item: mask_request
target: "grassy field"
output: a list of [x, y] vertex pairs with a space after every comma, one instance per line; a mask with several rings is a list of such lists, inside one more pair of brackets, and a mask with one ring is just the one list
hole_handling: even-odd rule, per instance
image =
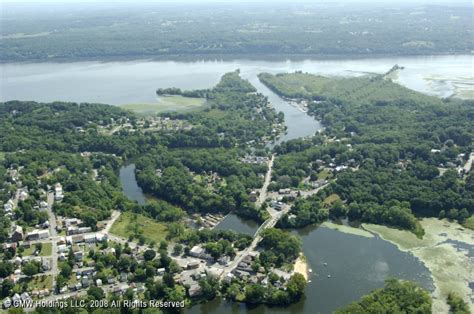
[[[44, 243], [42, 243], [42, 249], [39, 255], [40, 256], [51, 256], [52, 252], [52, 244], [48, 242]], [[26, 248], [23, 253], [23, 257], [24, 256], [32, 255], [35, 251], [36, 249], [35, 245], [31, 245], [30, 248]]]
[[129, 104], [125, 104], [120, 106], [124, 109], [130, 110], [139, 113], [155, 113], [173, 111], [180, 111], [178, 112], [194, 110], [205, 106], [206, 102], [205, 98], [196, 98], [184, 97], [177, 95], [173, 95], [171, 96], [160, 96], [158, 102], [156, 103]]
[[0, 162], [4, 160], [5, 158], [5, 152], [0, 151]]
[[116, 221], [112, 226], [110, 232], [116, 235], [127, 239], [131, 236], [141, 233], [145, 238], [147, 242], [154, 241], [157, 243], [165, 239], [168, 233], [166, 223], [158, 222], [152, 219], [142, 215], [129, 212], [124, 212]]
[[326, 168], [325, 168], [319, 173], [318, 174], [318, 179], [326, 180], [330, 178], [331, 176], [332, 178], [332, 174], [330, 170]]
[[328, 196], [323, 202], [323, 204], [329, 206], [335, 202], [339, 200], [341, 200], [339, 196], [340, 195], [334, 194], [332, 194]]
[[34, 290], [38, 290], [47, 289], [51, 290], [52, 286], [52, 276], [48, 275], [46, 276], [37, 276], [33, 278], [27, 282], [28, 289]]

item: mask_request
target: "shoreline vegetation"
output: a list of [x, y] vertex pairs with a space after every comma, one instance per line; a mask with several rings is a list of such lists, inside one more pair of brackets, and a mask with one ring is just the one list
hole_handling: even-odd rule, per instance
[[430, 271], [435, 286], [435, 290], [432, 295], [433, 299], [433, 307], [432, 309], [434, 313], [449, 313], [449, 307], [446, 301], [449, 293], [456, 292], [464, 301], [468, 303], [472, 311], [474, 311], [474, 306], [472, 302], [473, 293], [468, 284], [474, 281], [474, 266], [470, 260], [469, 251], [474, 245], [474, 231], [463, 227], [459, 223], [433, 218], [425, 218], [420, 222], [425, 231], [424, 239], [419, 239], [413, 234], [407, 231], [387, 227], [382, 225], [366, 224], [361, 225], [363, 228], [378, 235], [384, 240], [394, 244], [402, 251], [409, 252], [419, 259]]
[[353, 227], [345, 225], [333, 223], [334, 222], [325, 221], [327, 222], [322, 223], [322, 226], [338, 231], [343, 233], [360, 236], [369, 238], [373, 238], [374, 236], [372, 233], [367, 231], [362, 228]]

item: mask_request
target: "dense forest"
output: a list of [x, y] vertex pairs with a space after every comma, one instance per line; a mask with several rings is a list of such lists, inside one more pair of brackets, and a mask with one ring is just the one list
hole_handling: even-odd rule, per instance
[[372, 314], [381, 313], [427, 313], [425, 314], [432, 313], [431, 308], [432, 301], [427, 291], [410, 282], [406, 282], [394, 279], [390, 279], [386, 281], [385, 286], [381, 289], [377, 289], [368, 295], [363, 297], [360, 301], [352, 303], [342, 309], [337, 310], [335, 313], [340, 314], [368, 313]]
[[[218, 134], [220, 138], [220, 145], [202, 145], [191, 150], [175, 147], [174, 142], [169, 142], [168, 148], [153, 148], [145, 155], [136, 160], [138, 182], [145, 191], [185, 208], [191, 212], [233, 212], [259, 220], [265, 219], [266, 213], [250, 203], [248, 195], [250, 190], [261, 186], [266, 169], [266, 165], [242, 164], [239, 159], [245, 151], [245, 146], [249, 141], [256, 145], [264, 138], [269, 139], [274, 124], [282, 121], [283, 117], [268, 106], [266, 98], [256, 93], [254, 88], [248, 81], [242, 80], [237, 71], [224, 75], [219, 83], [205, 93], [210, 107], [200, 112], [184, 114], [169, 114], [170, 117], [184, 119], [201, 126], [206, 134]], [[203, 184], [197, 175], [203, 173], [218, 175], [218, 183], [211, 186]], [[194, 135], [191, 140], [199, 141], [201, 137]]]
[[283, 58], [289, 56], [302, 58], [328, 56], [334, 57], [355, 56], [436, 54], [470, 53], [473, 49], [472, 22], [472, 6], [421, 5], [389, 5], [372, 3], [367, 5], [309, 4], [273, 4], [271, 9], [261, 4], [214, 4], [210, 5], [172, 4], [129, 6], [125, 4], [77, 7], [72, 5], [62, 6], [49, 6], [33, 5], [18, 7], [13, 4], [5, 4], [3, 8], [5, 14], [0, 19], [2, 26], [0, 37], [0, 62], [26, 61], [139, 59], [144, 58], [182, 58], [186, 59], [246, 56]]
[[423, 233], [419, 228], [414, 215], [447, 217], [463, 222], [474, 212], [474, 173], [465, 174], [461, 167], [466, 161], [473, 149], [472, 142], [474, 134], [474, 105], [471, 101], [443, 100], [413, 91], [392, 82], [382, 74], [355, 78], [330, 78], [297, 72], [290, 74], [273, 75], [264, 73], [259, 75], [260, 80], [282, 96], [297, 99], [307, 104], [308, 112], [322, 120], [325, 126], [324, 133], [310, 140], [297, 140], [286, 143], [275, 149], [281, 154], [275, 164], [275, 188], [298, 186], [305, 177], [319, 177], [327, 169], [328, 164], [344, 165], [344, 170], [327, 175], [336, 175], [337, 179], [330, 186], [319, 193], [319, 200], [302, 212], [303, 204], [297, 203], [294, 212], [307, 217], [306, 222], [317, 222], [322, 220], [315, 210], [321, 207], [320, 202], [331, 195], [336, 194], [346, 203], [336, 211], [339, 215], [362, 221], [385, 224], [411, 230], [419, 235]]

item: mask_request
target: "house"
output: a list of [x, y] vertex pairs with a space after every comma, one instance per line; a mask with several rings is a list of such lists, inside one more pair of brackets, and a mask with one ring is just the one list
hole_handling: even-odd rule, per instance
[[77, 218], [66, 218], [64, 222], [67, 227], [75, 225], [76, 226], [82, 223], [82, 220], [81, 220]]
[[76, 251], [78, 252], [74, 252], [74, 257], [76, 261], [81, 261], [83, 259], [84, 255], [83, 251]]
[[14, 203], [12, 199], [9, 199], [4, 205], [4, 211], [7, 213], [13, 212], [12, 211], [14, 207]]
[[189, 296], [192, 297], [196, 297], [201, 295], [202, 293], [202, 289], [200, 285], [196, 283], [196, 284], [191, 285], [188, 291]]
[[41, 201], [39, 205], [39, 211], [43, 211], [41, 212], [47, 211], [48, 207], [48, 203], [44, 201]]
[[224, 283], [230, 283], [235, 276], [233, 275], [235, 274], [229, 273], [224, 277], [224, 280], [223, 278]]
[[26, 200], [28, 197], [28, 192], [24, 189], [22, 189], [19, 194], [19, 195], [18, 199], [22, 201]]
[[124, 272], [120, 273], [120, 281], [123, 282], [127, 281], [128, 277], [128, 274]]
[[22, 227], [17, 225], [14, 228], [13, 232], [11, 236], [11, 241], [14, 242], [18, 242], [22, 241], [24, 236]]
[[283, 205], [285, 205], [281, 202], [275, 202], [274, 204], [273, 202], [273, 207], [277, 210], [281, 210], [283, 209]]
[[23, 292], [20, 296], [22, 301], [25, 302], [31, 301], [31, 297], [30, 296], [27, 292]]
[[204, 248], [197, 246], [195, 246], [190, 250], [189, 254], [190, 256], [202, 259], [210, 260], [214, 259], [208, 254], [207, 254]]
[[64, 253], [68, 251], [68, 247], [64, 244], [60, 245], [58, 245], [57, 248], [58, 253]]
[[99, 287], [103, 285], [101, 284], [103, 284], [101, 279], [97, 279], [96, 281], [96, 285]]
[[8, 297], [6, 297], [3, 301], [2, 305], [4, 309], [8, 309], [12, 304], [12, 300]]
[[15, 293], [11, 299], [12, 300], [12, 304], [19, 304], [19, 303], [21, 300], [21, 298], [19, 294], [17, 293]]
[[51, 269], [51, 267], [49, 259], [43, 259], [42, 262], [42, 267], [43, 271], [47, 271]]
[[26, 234], [26, 239], [30, 241], [32, 240], [36, 240], [45, 239], [49, 237], [49, 230], [35, 230]]
[[219, 264], [223, 265], [227, 265], [229, 264], [231, 260], [229, 256], [225, 255], [227, 256], [220, 257], [217, 261]]
[[108, 237], [107, 236], [106, 234], [100, 233], [96, 233], [96, 242], [101, 242], [106, 241]]
[[73, 243], [79, 243], [84, 242], [84, 236], [82, 235], [75, 235], [77, 236], [72, 236], [72, 238], [71, 238]]
[[56, 201], [60, 201], [64, 198], [62, 186], [60, 183], [56, 183], [58, 184], [55, 184], [55, 188], [54, 189], [55, 193], [54, 197]]
[[203, 255], [205, 254], [205, 249], [202, 249], [204, 248], [198, 246], [193, 246], [189, 252], [189, 255], [193, 257], [199, 258]]
[[249, 201], [252, 202], [256, 202], [258, 197], [258, 195], [256, 191], [251, 191], [250, 195], [249, 196]]
[[94, 270], [92, 269], [86, 269], [82, 271], [82, 276], [91, 276], [93, 274]]
[[90, 281], [88, 277], [86, 276], [84, 277], [83, 277], [81, 281], [82, 287], [86, 288], [89, 287], [90, 283]]
[[190, 261], [187, 265], [187, 269], [194, 269], [199, 268], [200, 262], [198, 261]]
[[87, 243], [95, 243], [96, 241], [96, 235], [94, 234], [88, 234], [84, 235], [84, 242]]
[[224, 270], [225, 269], [214, 267], [209, 267], [205, 269], [207, 276], [211, 277], [218, 278], [223, 274]]
[[142, 283], [138, 283], [136, 287], [136, 288], [138, 292], [142, 292], [145, 291], [145, 285]]

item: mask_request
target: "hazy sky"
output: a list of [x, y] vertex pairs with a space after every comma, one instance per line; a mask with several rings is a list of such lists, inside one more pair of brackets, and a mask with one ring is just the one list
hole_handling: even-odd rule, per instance
[[437, 4], [441, 3], [445, 4], [464, 3], [472, 5], [473, 1], [471, 0], [338, 0], [336, 1], [324, 0], [256, 0], [201, 0], [125, 0], [0, 0], [0, 3], [15, 3], [32, 4], [30, 3], [39, 4], [69, 4], [92, 3], [129, 3], [131, 4], [140, 2], [143, 3], [191, 3], [195, 4], [204, 3], [234, 3], [238, 2], [243, 3], [247, 2], [252, 3], [258, 2], [271, 4], [277, 2], [281, 3], [284, 2], [293, 3], [297, 2], [302, 3], [331, 3], [335, 4], [354, 3], [401, 3], [405, 4], [409, 3], [414, 5], [419, 4]]

